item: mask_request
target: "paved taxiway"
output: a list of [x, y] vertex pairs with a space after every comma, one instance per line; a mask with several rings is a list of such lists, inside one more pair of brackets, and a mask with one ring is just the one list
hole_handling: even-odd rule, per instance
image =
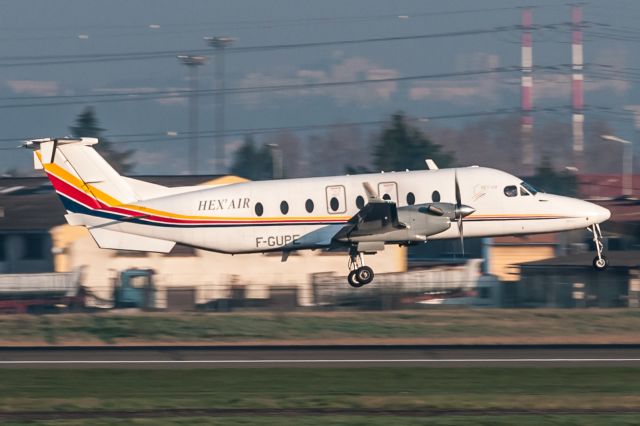
[[44, 347], [0, 347], [0, 368], [249, 368], [272, 367], [365, 367], [388, 366], [453, 367], [501, 367], [536, 366], [540, 367], [595, 366], [627, 366], [640, 367], [640, 345], [483, 345], [479, 346], [435, 345], [369, 345], [357, 346], [172, 346]]

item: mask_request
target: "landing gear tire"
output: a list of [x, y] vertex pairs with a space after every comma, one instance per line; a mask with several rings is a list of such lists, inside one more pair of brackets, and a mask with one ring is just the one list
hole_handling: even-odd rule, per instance
[[364, 265], [364, 256], [362, 252], [358, 252], [356, 246], [352, 246], [349, 252], [349, 264], [348, 264], [350, 271], [348, 275], [348, 282], [351, 287], [358, 288], [370, 283], [374, 277], [373, 269]]
[[593, 261], [593, 267], [597, 270], [601, 271], [606, 270], [609, 265], [609, 263], [608, 259], [604, 256], [600, 256], [600, 257], [596, 256]]
[[597, 255], [595, 257], [593, 261], [593, 266], [596, 270], [601, 271], [605, 270], [609, 265], [607, 258], [603, 255], [604, 247], [602, 240], [602, 233], [599, 224], [594, 224], [588, 228], [592, 233]]
[[374, 277], [374, 274], [373, 269], [367, 266], [362, 266], [355, 271], [356, 280], [362, 285], [364, 285], [368, 284], [372, 281]]
[[349, 285], [355, 288], [359, 288], [363, 286], [365, 284], [360, 282], [357, 279], [357, 270], [352, 270], [348, 275], [348, 281]]

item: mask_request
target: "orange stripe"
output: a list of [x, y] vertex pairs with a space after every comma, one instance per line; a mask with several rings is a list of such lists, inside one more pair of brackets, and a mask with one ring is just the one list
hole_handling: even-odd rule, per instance
[[[254, 217], [205, 216], [200, 216], [186, 215], [168, 212], [147, 207], [129, 204], [124, 204], [92, 185], [86, 184], [80, 179], [58, 165], [53, 163], [43, 165], [46, 171], [65, 181], [88, 195], [97, 199], [104, 204], [110, 207], [116, 207], [131, 210], [142, 213], [177, 219], [203, 220], [240, 221], [252, 221], [257, 219]], [[310, 217], [268, 217], [260, 218], [261, 221], [275, 220], [286, 221], [293, 221], [297, 220], [302, 221], [313, 219], [314, 220], [348, 220], [351, 216], [312, 216]]]
[[[42, 164], [46, 171], [53, 174], [57, 177], [66, 181], [70, 184], [88, 195], [97, 199], [104, 204], [110, 207], [116, 207], [135, 211], [141, 213], [150, 214], [175, 219], [200, 220], [243, 221], [255, 221], [255, 217], [204, 216], [186, 215], [159, 210], [148, 207], [123, 203], [92, 185], [87, 184], [60, 166], [54, 163]], [[525, 218], [529, 217], [552, 218], [561, 218], [565, 216], [557, 215], [531, 214], [501, 214], [497, 215], [485, 214], [472, 214], [467, 219], [496, 218], [494, 219], [506, 218]], [[315, 220], [348, 220], [351, 216], [312, 216], [310, 217], [270, 217], [260, 218], [261, 221], [303, 221], [312, 219]], [[42, 163], [40, 151], [35, 152]]]

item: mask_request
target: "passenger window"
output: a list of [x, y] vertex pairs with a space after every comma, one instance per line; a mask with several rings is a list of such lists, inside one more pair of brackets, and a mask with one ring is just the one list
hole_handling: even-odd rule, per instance
[[305, 204], [305, 208], [308, 213], [312, 213], [314, 209], [314, 204], [312, 200], [308, 198]]
[[365, 205], [365, 202], [363, 197], [359, 195], [356, 199], [356, 205], [358, 209], [362, 209]]
[[506, 186], [504, 189], [504, 194], [508, 197], [516, 197], [518, 193], [518, 190], [516, 186], [514, 185], [509, 185], [511, 186]]
[[282, 201], [280, 205], [280, 209], [282, 214], [285, 215], [288, 213], [289, 209], [288, 203], [286, 201]]
[[340, 205], [340, 204], [337, 198], [336, 197], [332, 197], [330, 201], [330, 206], [331, 210], [335, 212], [336, 211], [339, 209]]

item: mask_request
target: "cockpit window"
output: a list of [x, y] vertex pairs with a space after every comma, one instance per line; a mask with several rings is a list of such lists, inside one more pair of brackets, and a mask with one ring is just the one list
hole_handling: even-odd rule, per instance
[[508, 197], [513, 197], [517, 196], [518, 192], [518, 190], [516, 186], [514, 185], [509, 185], [511, 186], [506, 186], [504, 189], [504, 194]]
[[527, 196], [532, 195], [522, 186], [520, 186], [520, 195], [523, 196]]
[[520, 185], [526, 189], [531, 195], [535, 195], [539, 192], [535, 187], [528, 183], [523, 181]]

